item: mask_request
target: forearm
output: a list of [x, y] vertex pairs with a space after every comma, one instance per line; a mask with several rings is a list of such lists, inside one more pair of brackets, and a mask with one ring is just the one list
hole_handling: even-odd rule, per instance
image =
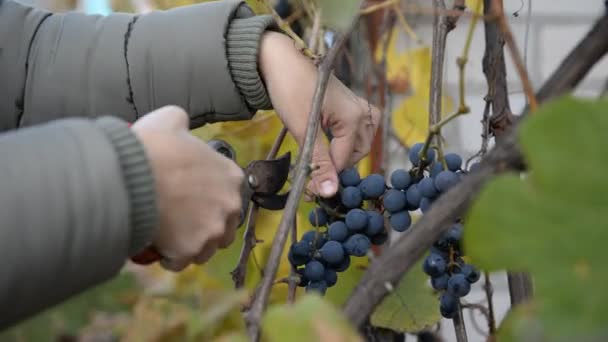
[[[0, 135], [0, 156], [3, 161], [0, 165], [0, 221], [2, 225], [0, 232], [0, 249], [4, 266], [0, 270], [0, 304], [4, 309], [0, 311], [0, 329], [108, 279], [119, 271], [129, 254], [140, 248], [151, 238], [156, 221], [154, 206], [153, 179], [142, 148], [127, 127], [115, 122], [71, 119]], [[125, 162], [126, 155], [131, 157], [129, 162]], [[133, 203], [140, 203], [136, 209]]]
[[[131, 121], [155, 109], [169, 104], [183, 107], [191, 116], [191, 126], [197, 127], [208, 122], [249, 119], [257, 109], [270, 108], [270, 103], [257, 68], [259, 44], [262, 34], [272, 22], [269, 16], [255, 16], [243, 1], [230, 0], [207, 3], [137, 16], [129, 14], [114, 14], [106, 17], [92, 16], [77, 13], [41, 15], [42, 19], [30, 22], [25, 12], [26, 7], [9, 2], [0, 6], [0, 21], [2, 21], [2, 6], [23, 7], [24, 24], [37, 27], [23, 36], [10, 40], [20, 39], [29, 40], [29, 44], [24, 44], [26, 51], [12, 61], [24, 79], [7, 85], [0, 79], [0, 88], [17, 87], [16, 98], [0, 98], [1, 107], [16, 106], [18, 114], [8, 122], [25, 126], [68, 116], [86, 116], [113, 115]], [[0, 57], [0, 68], [11, 62]], [[10, 128], [4, 121], [0, 128]]]

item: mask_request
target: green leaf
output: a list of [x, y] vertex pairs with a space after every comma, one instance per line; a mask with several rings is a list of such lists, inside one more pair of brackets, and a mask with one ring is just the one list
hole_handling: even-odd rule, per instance
[[276, 305], [269, 308], [262, 322], [264, 341], [273, 342], [283, 342], [285, 341], [296, 342], [300, 341], [305, 342], [311, 341], [326, 342], [331, 342], [362, 341], [346, 319], [336, 308], [317, 295], [313, 294], [308, 294], [303, 296], [293, 305], [288, 304]]
[[537, 311], [545, 334], [553, 339], [584, 338], [598, 334], [606, 327], [605, 322], [608, 315], [608, 292], [605, 287], [608, 282], [608, 255], [604, 250], [608, 235], [608, 182], [606, 178], [608, 167], [608, 154], [603, 151], [608, 142], [608, 100], [593, 102], [565, 98], [544, 106], [524, 122], [520, 129], [520, 144], [530, 170], [525, 180], [513, 175], [502, 176], [489, 183], [481, 193], [468, 216], [465, 232], [465, 249], [481, 268], [523, 270], [533, 274]]
[[77, 334], [81, 328], [88, 324], [93, 314], [101, 312], [108, 313], [115, 313], [128, 310], [137, 295], [137, 287], [132, 274], [122, 272], [119, 276], [108, 282], [87, 291], [20, 324], [0, 334], [0, 341], [53, 341], [61, 334]]
[[373, 326], [385, 328], [401, 332], [417, 332], [434, 325], [440, 320], [439, 304], [438, 297], [428, 283], [428, 277], [422, 272], [422, 264], [420, 261], [402, 280], [390, 295], [388, 295], [376, 309], [371, 317], [371, 323]]
[[348, 29], [360, 8], [360, 0], [318, 0], [318, 5], [321, 10], [322, 22], [325, 26], [337, 31], [342, 32], [346, 31]]

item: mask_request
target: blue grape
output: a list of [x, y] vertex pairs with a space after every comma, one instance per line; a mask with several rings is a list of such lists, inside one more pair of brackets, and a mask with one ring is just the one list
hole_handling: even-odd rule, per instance
[[470, 284], [462, 273], [457, 273], [452, 275], [448, 281], [448, 286], [447, 291], [451, 294], [456, 297], [463, 297], [467, 295], [470, 291]]
[[306, 287], [306, 292], [308, 293], [315, 292], [321, 295], [325, 295], [328, 286], [325, 280], [322, 280], [318, 281], [310, 281]]
[[447, 243], [453, 244], [457, 244], [461, 241], [463, 234], [463, 225], [459, 223], [455, 223], [446, 233], [444, 237]]
[[449, 260], [449, 252], [440, 249], [435, 246], [431, 246], [430, 250], [430, 254], [435, 254], [439, 255], [445, 259], [445, 260]]
[[366, 212], [360, 209], [351, 209], [347, 214], [345, 220], [346, 225], [350, 231], [354, 232], [358, 232], [366, 228], [368, 221], [368, 216]]
[[[424, 146], [424, 144], [422, 143], [418, 143], [414, 145], [413, 145], [409, 153], [409, 158], [413, 165], [418, 166], [419, 166], [420, 162], [420, 153]], [[426, 162], [428, 163], [432, 162], [435, 158], [435, 152], [430, 146], [427, 150], [426, 157]]]
[[294, 255], [294, 256], [303, 257], [309, 256], [312, 251], [311, 248], [311, 243], [307, 241], [303, 240], [295, 243], [291, 246], [291, 249]]
[[309, 214], [309, 222], [310, 222], [312, 226], [317, 227], [323, 226], [327, 224], [328, 220], [328, 216], [326, 212], [323, 208], [316, 208], [312, 210], [311, 210]]
[[444, 156], [444, 158], [448, 168], [448, 170], [455, 172], [461, 169], [462, 163], [462, 158], [457, 154], [453, 153], [449, 153]]
[[426, 197], [423, 197], [420, 201], [420, 206], [419, 204], [420, 209], [423, 213], [427, 212], [430, 208], [432, 204], [432, 200]]
[[445, 292], [440, 296], [440, 311], [442, 316], [446, 318], [452, 318], [456, 315], [458, 308], [458, 299], [449, 293]]
[[441, 193], [445, 192], [455, 185], [459, 182], [459, 178], [454, 172], [450, 171], [443, 171], [437, 175], [435, 179], [435, 186]]
[[372, 174], [363, 179], [360, 185], [362, 191], [366, 198], [372, 199], [380, 197], [385, 191], [386, 187], [383, 175], [377, 174]]
[[304, 271], [304, 275], [311, 281], [318, 281], [323, 279], [325, 268], [321, 262], [314, 260], [312, 260], [306, 264]]
[[329, 264], [339, 264], [342, 260], [344, 256], [344, 250], [341, 243], [336, 241], [327, 241], [319, 250], [320, 255], [323, 260], [324, 261]]
[[432, 287], [436, 290], [446, 290], [449, 278], [449, 274], [445, 273], [440, 276], [431, 278], [431, 283]]
[[320, 248], [327, 240], [323, 234], [314, 230], [311, 230], [307, 232], [302, 236], [302, 240], [308, 241], [310, 243], [314, 243], [316, 240], [315, 248]]
[[480, 278], [480, 272], [473, 266], [469, 264], [466, 264], [461, 267], [460, 272], [463, 276], [464, 275], [467, 281], [472, 284], [477, 282]]
[[409, 213], [406, 209], [405, 211], [398, 212], [391, 215], [389, 219], [392, 229], [398, 232], [403, 232], [407, 230], [410, 226], [411, 224], [411, 218]]
[[431, 165], [430, 172], [430, 176], [433, 178], [435, 178], [440, 172], [444, 170], [443, 164], [440, 162], [435, 162]]
[[352, 167], [353, 168], [348, 168], [342, 171], [339, 175], [340, 183], [345, 187], [353, 186], [357, 186], [360, 183], [361, 179], [358, 171], [356, 168]]
[[406, 192], [406, 196], [408, 207], [415, 210], [415, 209], [419, 208], [422, 195], [419, 190], [417, 185], [415, 184], [411, 186], [410, 186]]
[[354, 208], [358, 208], [362, 203], [363, 199], [363, 195], [361, 191], [358, 187], [354, 186], [349, 186], [344, 189], [340, 194], [342, 203], [345, 207], [350, 209]]
[[348, 254], [345, 254], [343, 259], [341, 263], [337, 265], [332, 265], [332, 268], [337, 272], [343, 272], [349, 268], [351, 262], [350, 257]]
[[326, 281], [327, 287], [331, 287], [335, 285], [337, 283], [337, 279], [338, 277], [336, 271], [331, 269], [325, 268], [324, 279], [325, 283]]
[[367, 236], [360, 234], [355, 234], [348, 238], [346, 242], [343, 245], [345, 251], [350, 255], [354, 256], [361, 257], [366, 255], [371, 246], [371, 242]]
[[447, 266], [446, 260], [442, 256], [438, 254], [431, 253], [425, 260], [423, 264], [423, 269], [426, 274], [432, 277], [438, 277], [445, 273]]
[[397, 212], [403, 210], [406, 205], [406, 194], [399, 190], [391, 189], [384, 194], [383, 199], [383, 205], [385, 209], [391, 213]]
[[393, 187], [394, 188], [398, 190], [404, 190], [408, 188], [410, 186], [411, 182], [411, 178], [410, 173], [403, 169], [396, 169], [391, 175], [391, 176], [390, 180]]
[[328, 236], [330, 240], [341, 242], [345, 241], [349, 235], [349, 232], [347, 227], [345, 223], [341, 221], [336, 221], [331, 224], [330, 225], [328, 231]]
[[300, 278], [300, 280], [297, 285], [299, 287], [306, 287], [309, 282], [309, 281], [304, 275], [304, 268], [297, 268], [296, 271]]
[[367, 226], [365, 230], [365, 234], [369, 237], [376, 235], [380, 233], [384, 230], [384, 218], [381, 214], [376, 211], [368, 210], [367, 212], [368, 218], [368, 222]]
[[478, 162], [471, 164], [469, 168], [469, 172], [474, 172], [478, 170], [481, 166], [479, 162]]
[[429, 198], [433, 198], [437, 196], [439, 194], [437, 188], [435, 187], [434, 180], [433, 178], [424, 178], [418, 183], [417, 187], [420, 192], [422, 196]]
[[388, 234], [384, 232], [381, 233], [376, 235], [375, 235], [370, 238], [372, 244], [375, 245], [381, 245], [385, 243], [388, 239]]
[[299, 266], [307, 264], [310, 260], [310, 257], [306, 256], [300, 256], [294, 255], [293, 251], [291, 249], [288, 253], [288, 259], [290, 263], [294, 266]]

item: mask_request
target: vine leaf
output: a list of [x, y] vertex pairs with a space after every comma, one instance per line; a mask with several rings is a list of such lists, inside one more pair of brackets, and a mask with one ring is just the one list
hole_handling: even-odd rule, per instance
[[288, 341], [292, 342], [305, 341], [334, 342], [363, 341], [354, 330], [340, 311], [317, 295], [309, 294], [300, 298], [295, 305], [286, 304], [273, 306], [269, 308], [263, 320], [262, 324], [264, 340], [270, 342], [279, 342]]
[[391, 294], [384, 299], [371, 316], [371, 324], [374, 326], [389, 329], [400, 332], [417, 332], [436, 324], [440, 319], [438, 296], [434, 294], [432, 289], [428, 283], [428, 277], [422, 272], [422, 264], [418, 263], [398, 285]]
[[346, 31], [348, 29], [359, 10], [360, 6], [360, 0], [317, 0], [318, 5], [321, 10], [322, 21], [325, 26], [337, 31], [342, 32]]
[[484, 269], [508, 269], [529, 271], [533, 275], [538, 316], [544, 332], [551, 340], [588, 337], [606, 328], [605, 319], [608, 314], [608, 293], [604, 285], [608, 282], [608, 255], [604, 250], [608, 235], [608, 210], [606, 171], [608, 167], [608, 154], [602, 151], [608, 140], [605, 133], [608, 129], [608, 100], [592, 102], [567, 97], [546, 105], [523, 123], [520, 129], [520, 144], [530, 170], [526, 180], [514, 175], [500, 176], [486, 186], [469, 213], [465, 235], [466, 252]]

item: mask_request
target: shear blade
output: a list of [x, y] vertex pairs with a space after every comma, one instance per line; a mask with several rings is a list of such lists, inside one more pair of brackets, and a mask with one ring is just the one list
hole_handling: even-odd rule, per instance
[[250, 163], [246, 170], [249, 185], [253, 190], [256, 195], [269, 196], [274, 195], [282, 189], [288, 177], [289, 173], [291, 157], [291, 153], [289, 152], [274, 160], [257, 160]]
[[279, 210], [284, 209], [290, 192], [288, 192], [284, 194], [277, 194], [266, 196], [257, 196], [257, 195], [252, 198], [252, 201], [261, 207], [265, 209], [272, 210]]

